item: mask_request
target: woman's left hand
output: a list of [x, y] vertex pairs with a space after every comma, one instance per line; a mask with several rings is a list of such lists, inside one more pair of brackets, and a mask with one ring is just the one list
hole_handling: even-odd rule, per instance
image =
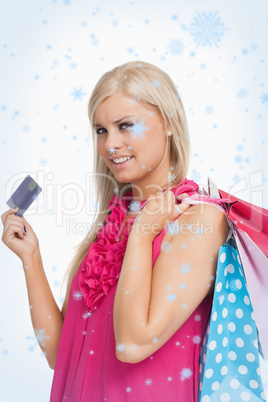
[[131, 229], [131, 233], [135, 233], [139, 237], [148, 239], [152, 241], [164, 228], [166, 226], [181, 214], [186, 212], [185, 211], [191, 206], [183, 202], [184, 197], [189, 197], [187, 193], [184, 193], [176, 197], [182, 199], [181, 204], [177, 205], [175, 204], [176, 198], [175, 194], [170, 190], [164, 190], [166, 192], [158, 191], [154, 194], [152, 194], [148, 197], [147, 202], [141, 211], [137, 215], [134, 221]]

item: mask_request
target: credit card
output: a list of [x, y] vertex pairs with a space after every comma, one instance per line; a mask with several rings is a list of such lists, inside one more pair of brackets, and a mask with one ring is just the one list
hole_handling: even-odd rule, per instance
[[16, 213], [17, 216], [21, 217], [24, 213], [29, 207], [32, 203], [35, 200], [42, 190], [41, 188], [30, 175], [27, 175], [27, 176], [15, 191], [8, 201], [7, 200], [7, 204], [10, 208], [14, 208], [18, 207], [19, 209]]

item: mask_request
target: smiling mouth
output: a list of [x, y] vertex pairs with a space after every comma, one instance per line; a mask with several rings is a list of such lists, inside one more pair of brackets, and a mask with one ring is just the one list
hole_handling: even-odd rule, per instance
[[124, 167], [131, 163], [131, 161], [134, 157], [133, 155], [132, 157], [122, 162], [119, 162], [117, 163], [112, 160], [111, 159], [112, 163], [112, 164], [115, 169], [119, 169]]
[[[132, 156], [128, 158], [128, 159], [121, 162], [114, 162], [116, 161], [112, 159], [112, 162], [118, 165], [119, 165], [126, 162], [134, 157], [135, 156]], [[119, 159], [121, 158], [116, 158]]]

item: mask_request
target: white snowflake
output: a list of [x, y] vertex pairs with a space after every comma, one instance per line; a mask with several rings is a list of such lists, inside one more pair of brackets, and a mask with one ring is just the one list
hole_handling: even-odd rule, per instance
[[38, 330], [34, 329], [37, 340], [42, 346], [46, 346], [45, 340], [49, 339], [51, 337], [47, 335], [45, 335], [45, 327], [44, 329]]
[[122, 344], [118, 344], [116, 347], [116, 348], [118, 351], [122, 351], [125, 350], [125, 346]]
[[159, 81], [157, 80], [153, 80], [151, 84], [153, 87], [154, 88], [159, 88], [160, 84], [161, 85]]
[[129, 210], [132, 212], [138, 212], [140, 209], [140, 202], [138, 201], [131, 201], [130, 205], [129, 206]]
[[168, 376], [170, 377], [167, 377], [167, 381], [170, 381], [168, 382], [172, 381], [172, 377]]
[[148, 386], [152, 385], [152, 380], [149, 378], [145, 380], [145, 384]]
[[126, 392], [131, 392], [131, 388], [129, 387], [127, 387], [126, 390]]
[[73, 294], [73, 298], [78, 301], [79, 300], [81, 300], [83, 296], [82, 292], [79, 290], [75, 291]]
[[92, 312], [90, 311], [87, 312], [83, 314], [83, 319], [87, 319], [87, 318], [92, 316]]
[[185, 379], [189, 379], [193, 373], [192, 372], [190, 368], [183, 368], [183, 369], [180, 374], [181, 374], [181, 381], [184, 381]]
[[193, 343], [198, 344], [201, 342], [201, 337], [197, 335], [192, 338]]
[[202, 44], [203, 47], [208, 45], [210, 47], [214, 45], [217, 47], [221, 39], [224, 34], [224, 31], [228, 30], [221, 21], [220, 17], [217, 16], [218, 12], [213, 13], [211, 12], [207, 13], [203, 12], [201, 13], [196, 10], [196, 17], [195, 15], [194, 20], [190, 25], [190, 28], [181, 23], [181, 28], [184, 30], [191, 31], [191, 34], [194, 38], [195, 43], [196, 41], [198, 48]]
[[35, 340], [35, 343], [27, 349], [30, 351], [34, 351], [34, 350], [38, 343], [44, 347], [46, 346], [46, 342], [45, 341], [51, 337], [47, 335], [45, 335], [45, 328], [40, 330], [34, 329], [35, 335], [29, 336], [27, 336], [27, 339], [31, 339]]

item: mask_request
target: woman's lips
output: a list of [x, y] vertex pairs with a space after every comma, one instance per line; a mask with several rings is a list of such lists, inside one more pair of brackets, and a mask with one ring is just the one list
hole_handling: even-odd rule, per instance
[[132, 160], [133, 158], [134, 160], [134, 155], [133, 157], [126, 161], [121, 163], [116, 163], [112, 161], [112, 166], [116, 169], [121, 169], [130, 164]]

